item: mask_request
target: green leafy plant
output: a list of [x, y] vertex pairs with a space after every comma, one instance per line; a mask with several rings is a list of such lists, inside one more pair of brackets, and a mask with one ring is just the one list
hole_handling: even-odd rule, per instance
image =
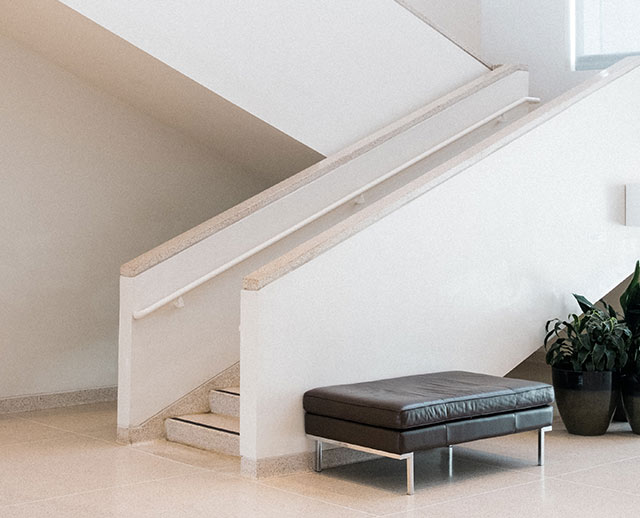
[[584, 313], [583, 315], [570, 314], [567, 320], [555, 319], [550, 320], [546, 323], [544, 345], [547, 352], [546, 357], [547, 363], [554, 367], [577, 371], [603, 371], [620, 370], [627, 364], [629, 344], [632, 338], [632, 334], [628, 326], [618, 320], [615, 310], [608, 303], [602, 302], [604, 309], [600, 309], [583, 297], [573, 294]]
[[[574, 299], [575, 298], [583, 312], [586, 313], [592, 310], [598, 310], [597, 306], [581, 295], [573, 294]], [[619, 320], [619, 316], [613, 307], [609, 304], [603, 299], [598, 302], [603, 306], [604, 310], [608, 313], [610, 317], [614, 317]]]
[[620, 303], [624, 316], [624, 322], [631, 331], [632, 336], [629, 353], [629, 361], [626, 370], [636, 374], [640, 374], [640, 260], [636, 264], [634, 274], [630, 283], [620, 298]]

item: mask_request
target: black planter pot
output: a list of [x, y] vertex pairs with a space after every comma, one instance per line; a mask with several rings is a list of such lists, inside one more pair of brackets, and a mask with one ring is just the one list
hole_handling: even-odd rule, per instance
[[640, 379], [636, 374], [622, 377], [621, 385], [622, 397], [624, 410], [632, 430], [636, 434], [640, 434]]
[[578, 372], [561, 369], [552, 368], [552, 376], [556, 400], [560, 414], [568, 432], [573, 434], [590, 436], [601, 435], [606, 432], [616, 408], [619, 396], [618, 377], [611, 372]]

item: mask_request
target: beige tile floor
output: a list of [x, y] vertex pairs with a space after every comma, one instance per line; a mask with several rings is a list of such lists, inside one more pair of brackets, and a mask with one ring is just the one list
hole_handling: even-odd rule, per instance
[[640, 516], [640, 436], [631, 435], [627, 424], [614, 424], [605, 437], [587, 438], [568, 435], [559, 421], [547, 438], [547, 464], [542, 468], [535, 466], [536, 434], [528, 433], [477, 442], [455, 448], [453, 477], [449, 478], [445, 451], [437, 450], [418, 454], [416, 461], [416, 495], [404, 496], [404, 463], [383, 459], [327, 470], [321, 474], [305, 473], [254, 481], [241, 478], [237, 458], [208, 453], [161, 441], [134, 446], [120, 446], [115, 443], [115, 404], [107, 403], [0, 416], [0, 517], [93, 517], [352, 517], [375, 516], [418, 517], [589, 517]]

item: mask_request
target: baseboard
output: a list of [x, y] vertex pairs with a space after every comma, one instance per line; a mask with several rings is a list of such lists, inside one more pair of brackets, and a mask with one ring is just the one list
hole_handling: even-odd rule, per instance
[[[296, 454], [258, 459], [241, 458], [241, 472], [244, 477], [255, 479], [312, 471], [315, 456], [314, 452], [304, 452]], [[381, 457], [375, 455], [341, 447], [332, 448], [325, 444], [322, 463], [323, 468], [329, 468], [371, 460]]]
[[149, 441], [165, 437], [164, 421], [169, 418], [187, 414], [203, 413], [209, 411], [209, 391], [238, 384], [240, 368], [238, 362], [212, 378], [161, 411], [138, 426], [126, 428], [118, 426], [117, 431], [117, 441], [122, 444], [130, 444]]
[[18, 396], [0, 399], [0, 414], [15, 413], [63, 407], [102, 402], [116, 401], [117, 397], [117, 387], [101, 387], [103, 388], [86, 389], [74, 391]]

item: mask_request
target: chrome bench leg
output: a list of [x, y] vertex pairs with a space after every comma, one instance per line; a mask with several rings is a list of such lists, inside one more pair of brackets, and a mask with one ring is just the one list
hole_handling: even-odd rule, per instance
[[323, 450], [322, 441], [316, 439], [315, 444], [315, 456], [314, 469], [317, 473], [322, 471], [322, 460]]
[[407, 495], [414, 495], [414, 453], [409, 453], [406, 458], [407, 482]]
[[538, 466], [544, 466], [545, 444], [545, 433], [552, 430], [552, 426], [547, 426], [539, 429], [538, 434]]
[[315, 455], [314, 470], [318, 472], [322, 471], [322, 453], [323, 443], [333, 444], [355, 450], [390, 458], [397, 460], [406, 460], [407, 494], [411, 495], [414, 494], [414, 453], [394, 453], [383, 451], [332, 439], [307, 434], [307, 437], [315, 441]]
[[449, 445], [448, 448], [448, 471], [449, 477], [453, 477], [453, 445]]

